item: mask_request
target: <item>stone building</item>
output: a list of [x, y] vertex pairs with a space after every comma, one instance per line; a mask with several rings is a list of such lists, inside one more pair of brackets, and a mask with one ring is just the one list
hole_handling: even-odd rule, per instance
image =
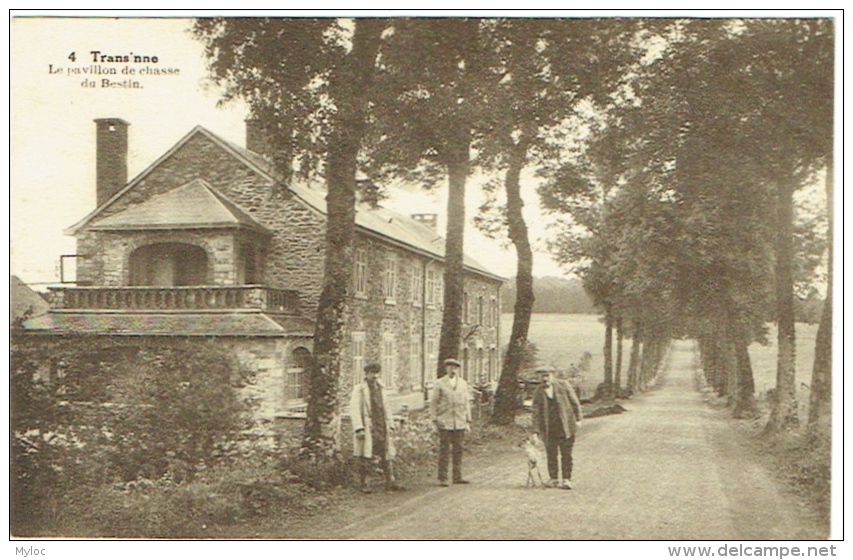
[[[241, 363], [255, 371], [255, 383], [245, 389], [258, 402], [257, 413], [263, 419], [299, 416], [304, 410], [305, 383], [303, 363], [312, 350], [313, 320], [322, 283], [324, 254], [325, 206], [324, 192], [281, 179], [268, 156], [258, 122], [247, 121], [247, 147], [237, 146], [198, 126], [135, 178], [127, 182], [128, 123], [119, 118], [97, 119], [97, 208], [65, 232], [77, 238], [76, 286], [53, 289], [52, 311], [24, 323], [30, 333], [47, 337], [85, 337], [114, 345], [131, 337], [160, 341], [214, 338], [233, 351]], [[379, 361], [396, 405], [419, 408], [435, 375], [442, 309], [444, 239], [437, 233], [435, 215], [404, 216], [383, 208], [359, 206], [356, 216], [356, 245], [352, 275], [352, 310], [345, 351], [344, 391], [360, 378], [364, 363]], [[499, 370], [499, 315], [501, 278], [466, 256], [464, 339], [460, 352], [465, 377], [474, 382], [496, 381]]]

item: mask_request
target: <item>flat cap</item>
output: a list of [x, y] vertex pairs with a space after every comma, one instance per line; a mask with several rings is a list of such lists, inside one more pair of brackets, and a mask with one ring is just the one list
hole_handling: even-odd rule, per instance
[[365, 372], [380, 372], [381, 368], [380, 364], [373, 362], [375, 363], [370, 363], [365, 366], [364, 369]]
[[444, 360], [444, 365], [447, 366], [452, 366], [461, 367], [461, 364], [457, 359], [453, 358], [448, 358]]

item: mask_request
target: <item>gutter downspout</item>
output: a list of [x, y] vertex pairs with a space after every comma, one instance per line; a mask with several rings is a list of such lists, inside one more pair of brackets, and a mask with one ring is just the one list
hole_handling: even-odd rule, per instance
[[[501, 370], [501, 348], [500, 344], [501, 334], [501, 307], [501, 289], [503, 285], [502, 283], [498, 283], [496, 293], [495, 328], [495, 344], [496, 348], [495, 353], [495, 366], [494, 371], [491, 372], [493, 376], [497, 376], [499, 380]], [[490, 379], [490, 385], [494, 380]]]
[[421, 373], [422, 387], [425, 405], [429, 399], [429, 392], [426, 383], [426, 341], [427, 337], [426, 328], [426, 315], [427, 311], [426, 296], [426, 291], [427, 287], [426, 278], [428, 268], [436, 259], [428, 259], [424, 264], [422, 278], [421, 324], [422, 328], [421, 339], [421, 348], [422, 352], [421, 361]]

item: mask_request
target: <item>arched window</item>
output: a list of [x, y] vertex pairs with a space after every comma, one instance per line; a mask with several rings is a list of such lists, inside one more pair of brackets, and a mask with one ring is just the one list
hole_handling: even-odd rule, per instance
[[182, 243], [156, 243], [137, 248], [130, 256], [130, 286], [194, 286], [207, 284], [207, 277], [208, 259], [204, 249], [194, 245]]
[[284, 393], [285, 402], [290, 402], [303, 399], [307, 396], [306, 373], [309, 369], [311, 357], [310, 351], [303, 347], [298, 347], [293, 350], [289, 363], [287, 364]]

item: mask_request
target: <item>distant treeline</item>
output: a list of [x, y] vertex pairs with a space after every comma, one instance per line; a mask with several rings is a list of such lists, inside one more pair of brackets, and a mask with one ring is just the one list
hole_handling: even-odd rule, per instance
[[[566, 279], [554, 277], [534, 278], [534, 288], [535, 302], [533, 308], [533, 313], [567, 313], [588, 314], [597, 313], [590, 298], [585, 292], [580, 279]], [[516, 296], [515, 281], [513, 277], [505, 283], [502, 292], [502, 312], [513, 312]]]
[[[533, 313], [559, 313], [598, 314], [590, 298], [583, 288], [581, 279], [568, 279], [553, 277], [534, 278], [534, 289], [535, 301], [533, 309]], [[805, 300], [795, 299], [795, 317], [797, 322], [815, 324], [819, 322], [824, 300], [814, 297]], [[516, 296], [515, 278], [511, 278], [504, 285], [502, 289], [502, 313], [513, 313]]]

